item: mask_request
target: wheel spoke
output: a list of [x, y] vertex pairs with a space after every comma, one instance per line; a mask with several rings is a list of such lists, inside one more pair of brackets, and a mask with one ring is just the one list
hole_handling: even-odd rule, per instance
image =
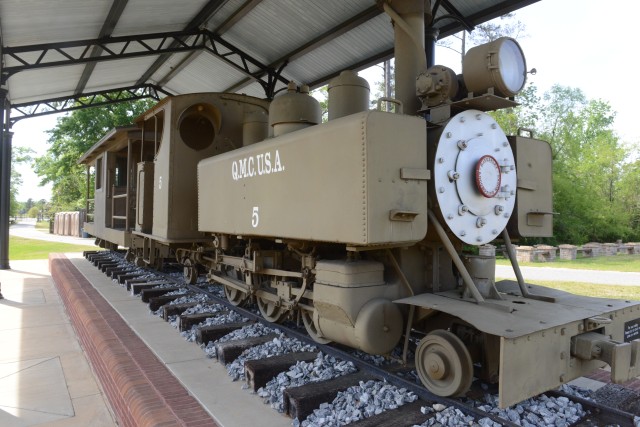
[[278, 323], [284, 319], [288, 313], [288, 311], [275, 303], [265, 298], [257, 297], [257, 301], [258, 307], [263, 317], [267, 320], [274, 323]]
[[326, 344], [332, 341], [321, 336], [320, 333], [316, 327], [313, 319], [313, 315], [314, 311], [304, 310], [306, 309], [301, 309], [300, 313], [306, 330], [311, 338], [320, 344]]

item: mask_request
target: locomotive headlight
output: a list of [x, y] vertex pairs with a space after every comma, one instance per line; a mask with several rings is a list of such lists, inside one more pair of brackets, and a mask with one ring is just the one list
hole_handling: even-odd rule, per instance
[[526, 61], [520, 45], [513, 38], [502, 37], [492, 42], [471, 48], [465, 56], [463, 62], [463, 78], [468, 91], [477, 95], [487, 93], [490, 87], [494, 89], [494, 94], [505, 97], [513, 97], [523, 89], [526, 79]]

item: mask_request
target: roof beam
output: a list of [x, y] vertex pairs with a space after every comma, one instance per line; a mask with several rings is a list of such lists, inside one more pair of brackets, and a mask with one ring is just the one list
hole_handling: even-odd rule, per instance
[[[101, 30], [98, 36], [99, 39], [110, 36], [111, 35], [125, 8], [129, 0], [114, 0], [113, 3]], [[75, 94], [79, 94], [83, 92], [95, 68], [96, 62], [86, 64], [82, 75], [79, 80], [75, 90]], [[99, 57], [103, 52], [102, 48], [98, 46], [94, 46], [90, 55], [92, 57]]]
[[[200, 27], [208, 21], [228, 0], [209, 0], [207, 4], [202, 8], [186, 26], [184, 31], [188, 31], [196, 29]], [[141, 76], [136, 83], [137, 85], [141, 85], [147, 82], [156, 71], [171, 57], [171, 52], [160, 56]]]
[[169, 96], [171, 94], [156, 86], [152, 85], [145, 85], [141, 86], [136, 86], [117, 88], [106, 90], [65, 97], [61, 97], [44, 100], [33, 103], [13, 104], [12, 107], [13, 114], [11, 118], [11, 125], [22, 119], [58, 113], [72, 111], [85, 108], [109, 105], [117, 103], [148, 98], [159, 100], [162, 95]]
[[[374, 18], [382, 13], [381, 9], [374, 5], [358, 14], [332, 28], [314, 39], [292, 51], [268, 65], [268, 69], [274, 69], [294, 60], [314, 50]], [[241, 81], [225, 90], [225, 92], [235, 92], [250, 84], [254, 80], [250, 78]]]
[[214, 33], [221, 35], [227, 31], [254, 9], [263, 0], [247, 0], [240, 8], [235, 11], [232, 15], [214, 30]]
[[[468, 31], [473, 31], [474, 25], [460, 13], [458, 9], [453, 6], [448, 0], [440, 0], [441, 6], [450, 14], [445, 16], [435, 17], [434, 15], [434, 21], [447, 18], [448, 17], [457, 21]], [[434, 13], [437, 13], [437, 10], [434, 10]]]
[[[475, 14], [466, 17], [465, 21], [473, 27], [477, 25], [499, 17], [535, 3], [540, 0], [505, 0]], [[440, 37], [443, 38], [455, 34], [464, 29], [459, 22], [453, 22], [440, 27]]]
[[[259, 4], [263, 0], [247, 0], [243, 5], [224, 22], [212, 31], [216, 34], [220, 36], [222, 35], [238, 22]], [[163, 86], [196, 59], [201, 52], [191, 52], [184, 58], [164, 76], [158, 81], [158, 85]]]
[[[5, 47], [4, 55], [19, 64], [4, 68], [3, 83], [12, 75], [21, 71], [60, 66], [65, 66], [128, 58], [198, 50], [206, 50], [219, 58], [235, 69], [259, 81], [267, 93], [267, 89], [275, 85], [275, 80], [287, 81], [277, 75], [276, 71], [268, 70], [266, 66], [208, 30], [193, 30], [188, 32], [162, 33], [116, 37], [108, 37], [101, 39], [12, 47]], [[88, 53], [96, 46], [104, 50], [100, 56], [94, 58]], [[133, 86], [142, 86], [140, 83]]]

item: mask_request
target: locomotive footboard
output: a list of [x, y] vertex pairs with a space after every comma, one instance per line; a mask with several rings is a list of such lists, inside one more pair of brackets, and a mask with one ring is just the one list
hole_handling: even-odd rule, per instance
[[[469, 299], [461, 299], [458, 292], [446, 292], [435, 294], [423, 294], [398, 300], [397, 303], [413, 305], [417, 308], [417, 316], [435, 311], [448, 314], [470, 325], [482, 333], [499, 339], [485, 340], [484, 354], [490, 354], [498, 362], [500, 407], [506, 407], [589, 373], [608, 364], [611, 368], [612, 382], [621, 383], [640, 374], [640, 304], [635, 302], [579, 296], [538, 286], [527, 285], [535, 294], [549, 296], [556, 300], [552, 303], [521, 297], [516, 291], [518, 285], [513, 282], [501, 282], [496, 284], [502, 298], [485, 304], [477, 304]], [[434, 363], [428, 349], [425, 356], [425, 364]], [[601, 307], [606, 307], [610, 310], [604, 313]]]

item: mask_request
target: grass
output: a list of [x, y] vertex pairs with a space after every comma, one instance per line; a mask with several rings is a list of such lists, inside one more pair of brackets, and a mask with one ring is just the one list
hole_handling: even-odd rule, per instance
[[40, 240], [23, 238], [15, 236], [10, 236], [9, 241], [9, 250], [10, 260], [28, 260], [47, 259], [50, 253], [63, 252], [80, 252], [86, 250], [94, 250], [98, 249], [96, 246], [78, 245]]
[[49, 221], [38, 221], [35, 226], [36, 229], [43, 229], [48, 230], [50, 227]]
[[[537, 281], [530, 281], [533, 284], [547, 287], [575, 294], [593, 297], [618, 299], [627, 300], [640, 300], [640, 287], [632, 286], [608, 285], [604, 285], [588, 283], [553, 281]], [[497, 278], [496, 281], [502, 280]]]
[[[562, 260], [557, 257], [555, 261], [547, 263], [543, 262], [521, 262], [518, 264], [522, 266], [541, 267], [558, 267], [576, 269], [612, 271], [631, 272], [640, 272], [640, 256], [636, 255], [619, 254], [614, 256], [602, 256], [594, 258], [579, 258], [575, 260]], [[510, 265], [509, 260], [504, 258], [496, 258], [496, 264], [501, 265]]]

